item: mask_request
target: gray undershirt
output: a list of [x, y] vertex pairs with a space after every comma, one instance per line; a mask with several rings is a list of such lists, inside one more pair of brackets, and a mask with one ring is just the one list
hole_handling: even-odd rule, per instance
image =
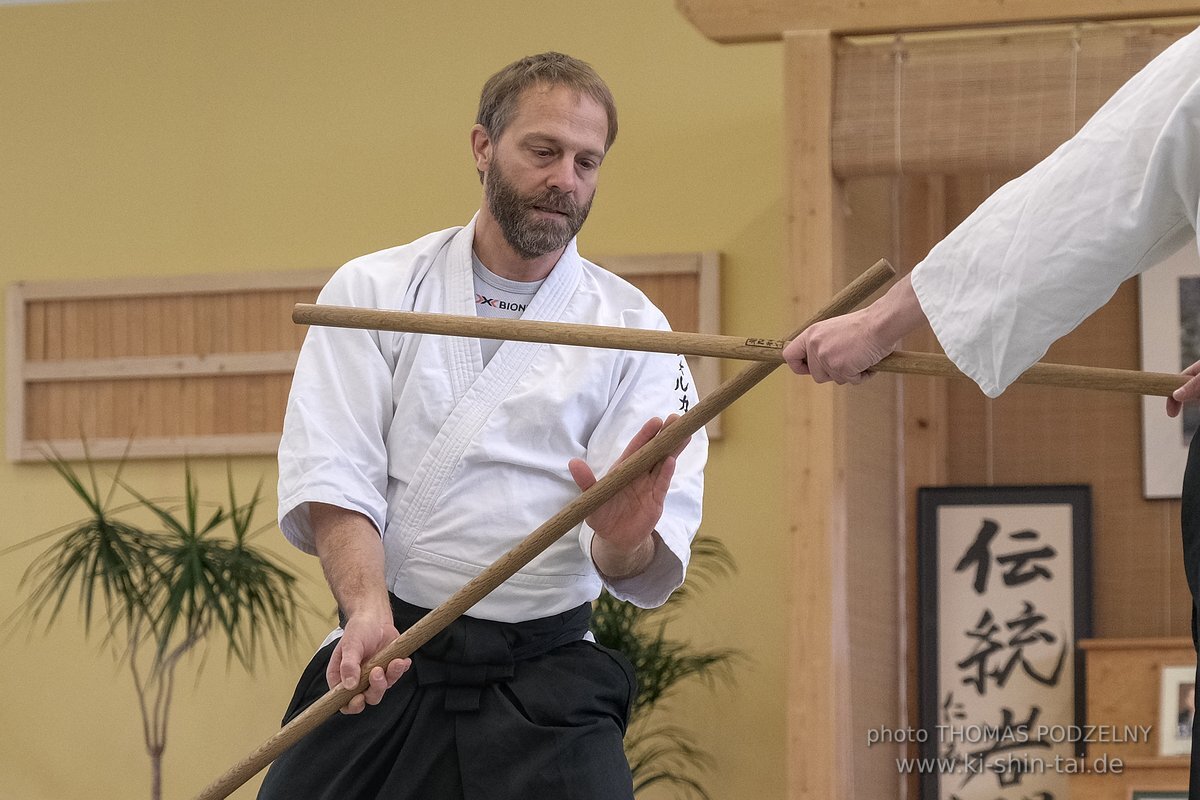
[[[497, 275], [489, 270], [473, 252], [472, 257], [473, 278], [475, 295], [475, 306], [477, 317], [519, 319], [545, 280], [525, 282], [510, 280]], [[495, 339], [479, 339], [484, 365], [487, 365], [503, 342]]]

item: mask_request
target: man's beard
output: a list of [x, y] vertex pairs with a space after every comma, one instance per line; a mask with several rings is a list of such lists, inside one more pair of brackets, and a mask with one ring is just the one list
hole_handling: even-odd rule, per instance
[[[497, 221], [506, 240], [518, 255], [527, 260], [531, 260], [563, 248], [580, 230], [590, 211], [591, 200], [581, 206], [567, 195], [554, 189], [550, 189], [532, 196], [522, 196], [515, 186], [506, 179], [498, 163], [493, 162], [485, 180], [485, 194], [490, 210]], [[536, 207], [561, 212], [566, 216], [549, 218], [537, 216], [532, 212]]]

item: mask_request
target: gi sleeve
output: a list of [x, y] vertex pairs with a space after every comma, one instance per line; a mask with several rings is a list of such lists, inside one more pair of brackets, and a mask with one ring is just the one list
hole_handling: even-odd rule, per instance
[[1200, 30], [1175, 43], [1120, 89], [1074, 137], [1026, 174], [1001, 188], [933, 250], [912, 272], [912, 284], [922, 308], [946, 354], [992, 398], [999, 394], [1058, 339], [1109, 300], [1123, 281], [1173, 254], [1195, 236], [1200, 188]]
[[[630, 352], [613, 398], [589, 440], [587, 461], [597, 475], [606, 474], [637, 431], [650, 418], [685, 412], [698, 402], [696, 386], [683, 356]], [[690, 544], [700, 525], [702, 511], [703, 471], [707, 456], [708, 441], [705, 430], [695, 433], [679, 459], [656, 531], [662, 540], [654, 559], [645, 571], [633, 577], [605, 583], [605, 588], [617, 598], [645, 608], [661, 606], [683, 582], [690, 555]], [[580, 544], [590, 564], [594, 532], [585, 522], [580, 531]], [[655, 324], [643, 322], [636, 326], [669, 329], [664, 318]]]
[[[279, 451], [279, 524], [287, 539], [306, 553], [316, 553], [307, 504], [317, 501], [362, 513], [382, 532], [386, 518], [387, 461], [384, 438], [393, 414], [392, 370], [385, 356], [378, 332], [317, 326], [311, 326], [302, 345], [289, 396]], [[353, 261], [335, 275], [321, 292], [318, 303], [375, 308], [377, 304], [372, 282], [356, 272]]]

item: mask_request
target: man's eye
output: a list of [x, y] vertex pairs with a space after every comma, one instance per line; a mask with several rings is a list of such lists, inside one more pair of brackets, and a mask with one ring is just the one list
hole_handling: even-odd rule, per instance
[[536, 156], [542, 158], [547, 158], [553, 154], [550, 150], [542, 148], [535, 148], [533, 151]]
[[598, 166], [596, 162], [589, 160], [585, 159], [578, 162], [580, 168], [588, 171], [595, 170]]

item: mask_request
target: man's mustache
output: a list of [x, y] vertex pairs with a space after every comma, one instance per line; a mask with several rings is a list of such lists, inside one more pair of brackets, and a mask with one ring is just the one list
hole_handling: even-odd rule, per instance
[[579, 212], [579, 206], [567, 196], [557, 193], [546, 193], [527, 202], [527, 207], [534, 207], [553, 211], [573, 216]]

